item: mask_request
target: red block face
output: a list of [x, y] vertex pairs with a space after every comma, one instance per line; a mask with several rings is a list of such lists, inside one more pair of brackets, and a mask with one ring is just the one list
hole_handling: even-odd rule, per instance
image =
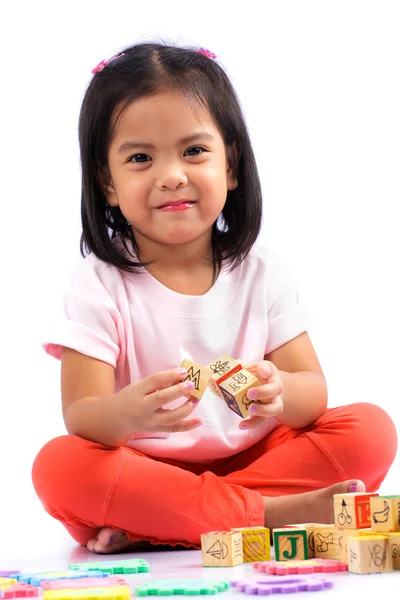
[[357, 528], [369, 528], [371, 525], [370, 499], [371, 497], [380, 495], [377, 493], [373, 493], [368, 495], [356, 496], [355, 499], [356, 527]]

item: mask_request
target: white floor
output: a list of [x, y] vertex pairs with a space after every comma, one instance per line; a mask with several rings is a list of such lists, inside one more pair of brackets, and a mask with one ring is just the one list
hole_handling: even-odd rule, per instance
[[[14, 504], [12, 513], [7, 510], [8, 519], [2, 509], [2, 520], [0, 532], [0, 570], [14, 568], [29, 572], [66, 569], [69, 563], [97, 560], [114, 560], [118, 558], [144, 558], [150, 563], [151, 573], [127, 576], [132, 589], [138, 584], [155, 579], [204, 579], [209, 580], [222, 579], [237, 580], [245, 577], [260, 578], [264, 577], [252, 570], [251, 563], [232, 568], [202, 568], [201, 563], [201, 552], [194, 550], [157, 550], [157, 548], [136, 553], [101, 557], [92, 554], [84, 548], [77, 545], [68, 535], [61, 525], [46, 514], [30, 490], [26, 489], [25, 498], [20, 495], [7, 495], [8, 504]], [[324, 575], [335, 582], [333, 589], [317, 592], [317, 597], [350, 599], [356, 593], [374, 593], [382, 595], [400, 589], [400, 570], [392, 573], [381, 575], [358, 575], [346, 573]], [[220, 596], [227, 599], [244, 595], [231, 589]], [[297, 593], [296, 598], [308, 598], [308, 592]], [[2, 508], [5, 508], [4, 501], [6, 497], [3, 493], [0, 497]], [[393, 485], [389, 479], [388, 483], [394, 493]], [[389, 489], [383, 488], [384, 493], [389, 493]], [[18, 519], [11, 516], [20, 513]], [[17, 510], [24, 505], [25, 510]]]

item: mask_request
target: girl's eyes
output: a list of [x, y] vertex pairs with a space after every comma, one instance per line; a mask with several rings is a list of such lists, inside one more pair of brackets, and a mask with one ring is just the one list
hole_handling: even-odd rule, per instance
[[[139, 153], [134, 155], [129, 159], [129, 162], [137, 163], [141, 163], [148, 162], [147, 158], [151, 160], [151, 157], [148, 155], [143, 153]], [[189, 156], [198, 156], [205, 151], [204, 147], [196, 146], [196, 147], [192, 147], [188, 149], [185, 153], [185, 154], [194, 150], [196, 153], [192, 154], [189, 154]], [[201, 151], [198, 153], [195, 151]]]

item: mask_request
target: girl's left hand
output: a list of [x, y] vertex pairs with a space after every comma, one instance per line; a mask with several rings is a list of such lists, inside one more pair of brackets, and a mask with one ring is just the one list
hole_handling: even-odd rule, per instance
[[255, 400], [249, 405], [250, 418], [240, 422], [239, 429], [248, 429], [253, 428], [263, 422], [266, 418], [278, 416], [283, 410], [283, 404], [281, 396], [283, 389], [283, 384], [279, 374], [278, 368], [270, 361], [263, 360], [257, 363], [252, 363], [240, 362], [243, 368], [257, 376], [261, 383], [261, 386], [253, 387], [249, 389], [247, 396], [249, 400]]

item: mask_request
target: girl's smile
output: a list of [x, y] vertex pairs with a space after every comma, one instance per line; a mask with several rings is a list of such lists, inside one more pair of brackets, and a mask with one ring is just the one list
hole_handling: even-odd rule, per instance
[[185, 211], [191, 208], [195, 205], [196, 201], [175, 201], [177, 202], [173, 202], [166, 204], [161, 205], [163, 206], [158, 207], [158, 210], [160, 210], [164, 212], [180, 212]]

